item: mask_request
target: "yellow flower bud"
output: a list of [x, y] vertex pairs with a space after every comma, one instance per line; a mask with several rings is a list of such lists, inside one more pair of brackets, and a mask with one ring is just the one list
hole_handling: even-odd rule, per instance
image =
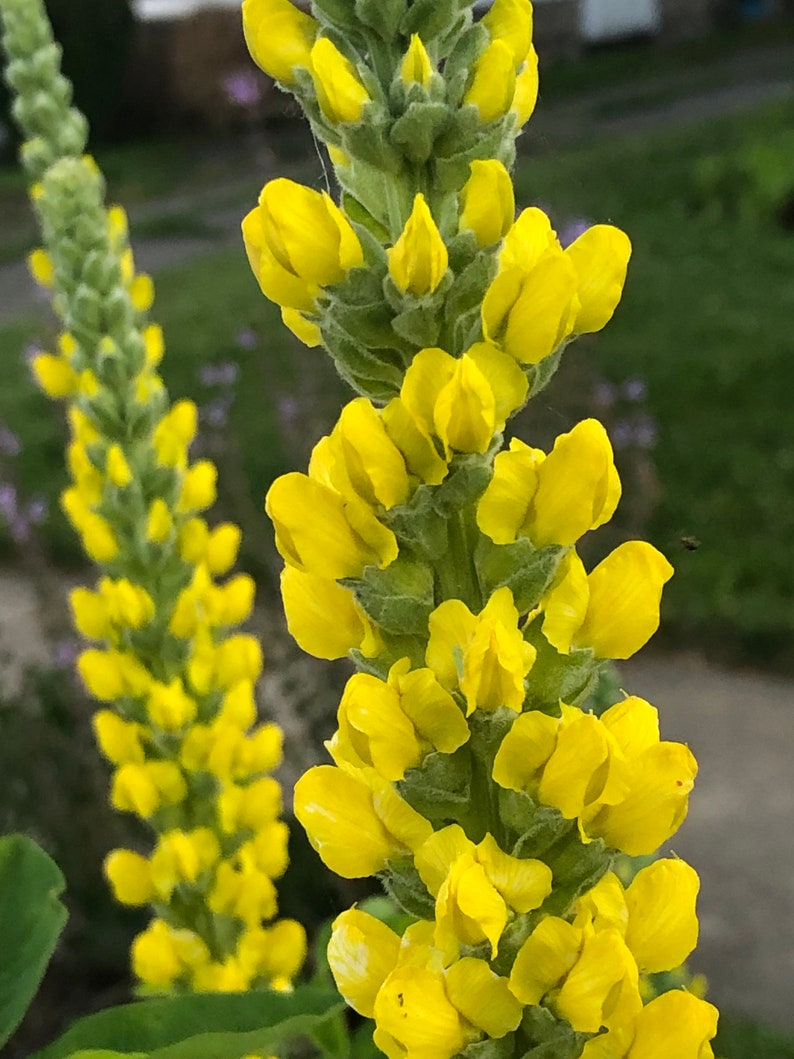
[[89, 649], [81, 653], [77, 661], [78, 671], [88, 691], [100, 701], [111, 702], [121, 698], [127, 690], [118, 652]]
[[221, 589], [222, 597], [221, 619], [220, 624], [229, 625], [237, 625], [248, 619], [252, 613], [255, 591], [255, 583], [249, 575], [238, 575], [225, 584]]
[[134, 812], [143, 818], [149, 818], [163, 805], [175, 804], [183, 800], [188, 792], [181, 770], [171, 761], [152, 761], [142, 764], [130, 763], [122, 765], [114, 775], [111, 788], [111, 805], [120, 811]]
[[325, 192], [318, 192], [282, 177], [265, 184], [260, 196], [258, 206], [247, 215], [242, 224], [244, 242], [250, 265], [265, 296], [284, 307], [311, 313], [322, 288], [341, 282], [349, 269], [363, 265], [364, 260], [361, 245], [347, 217]]
[[564, 251], [574, 265], [578, 279], [578, 295], [581, 305], [574, 322], [573, 330], [577, 333], [587, 333], [600, 331], [611, 318], [621, 297], [631, 252], [631, 243], [627, 236], [619, 229], [610, 225], [594, 225], [587, 230]]
[[511, 108], [515, 94], [516, 76], [516, 67], [514, 53], [511, 47], [500, 38], [490, 43], [474, 64], [472, 78], [462, 103], [474, 105], [478, 108], [480, 119], [483, 123], [496, 121], [505, 115]]
[[156, 368], [161, 362], [164, 352], [164, 338], [162, 330], [160, 326], [155, 324], [150, 324], [143, 330], [142, 335], [144, 341], [146, 366], [151, 369]]
[[446, 273], [448, 262], [448, 252], [423, 195], [416, 194], [411, 215], [408, 219], [398, 240], [387, 252], [391, 278], [400, 290], [420, 297], [435, 291]]
[[293, 84], [295, 80], [295, 67], [311, 68], [310, 52], [319, 28], [316, 21], [287, 0], [244, 0], [242, 10], [245, 41], [253, 59], [261, 69], [275, 79], [287, 85]]
[[353, 908], [340, 914], [334, 922], [327, 952], [328, 961], [338, 990], [347, 1003], [357, 1012], [367, 1018], [373, 1018], [375, 1001], [383, 983], [396, 966], [400, 947], [400, 937], [384, 923], [362, 910]]
[[242, 679], [227, 690], [222, 700], [218, 715], [218, 719], [225, 723], [234, 725], [242, 730], [248, 729], [254, 722], [256, 718], [256, 706], [253, 681], [249, 679]]
[[110, 636], [112, 629], [107, 605], [99, 595], [84, 588], [76, 588], [70, 593], [69, 601], [75, 626], [80, 633], [88, 639], [101, 640]]
[[496, 428], [496, 410], [494, 396], [488, 379], [469, 356], [464, 355], [456, 361], [452, 377], [440, 391], [437, 398], [434, 413], [436, 432], [447, 452], [451, 450], [467, 453], [485, 453], [490, 445]]
[[346, 878], [361, 878], [383, 870], [390, 858], [416, 848], [432, 833], [432, 826], [405, 802], [389, 784], [368, 772], [352, 775], [332, 766], [317, 766], [304, 774], [295, 787], [294, 802], [295, 815], [305, 829], [311, 843], [331, 870]]
[[289, 330], [305, 345], [309, 348], [315, 348], [322, 344], [322, 336], [318, 325], [309, 319], [297, 309], [282, 307], [281, 312], [282, 321]]
[[538, 97], [539, 88], [538, 65], [538, 57], [534, 47], [530, 46], [526, 61], [516, 76], [515, 90], [511, 107], [511, 112], [515, 115], [517, 131], [522, 129], [534, 112]]
[[150, 864], [148, 860], [139, 854], [127, 849], [117, 849], [110, 852], [104, 861], [103, 870], [112, 887], [115, 899], [122, 904], [130, 906], [142, 906], [152, 901], [156, 894], [152, 881]]
[[183, 464], [186, 456], [187, 449], [196, 434], [198, 417], [196, 405], [192, 401], [184, 400], [178, 402], [167, 412], [155, 429], [153, 440], [158, 462], [164, 466], [175, 467]]
[[271, 980], [282, 979], [291, 980], [297, 975], [306, 957], [307, 945], [305, 930], [301, 924], [292, 919], [281, 919], [268, 929], [244, 932], [238, 943], [238, 957], [244, 966], [253, 964], [252, 975], [265, 977]]
[[93, 726], [98, 745], [103, 755], [112, 763], [120, 766], [129, 763], [142, 764], [145, 757], [141, 739], [142, 730], [140, 725], [125, 721], [110, 710], [100, 710], [95, 713], [92, 719]]
[[63, 357], [41, 352], [32, 360], [32, 370], [37, 383], [48, 396], [54, 399], [64, 399], [73, 395], [77, 389], [78, 377], [71, 365]]
[[153, 724], [165, 731], [172, 732], [180, 731], [195, 718], [197, 711], [197, 704], [185, 691], [181, 679], [176, 677], [168, 685], [156, 681], [152, 684], [146, 706], [148, 714]]
[[235, 563], [241, 539], [241, 532], [238, 526], [231, 523], [222, 523], [215, 527], [209, 535], [204, 552], [204, 560], [210, 573], [217, 575], [225, 574]]
[[414, 83], [418, 83], [424, 87], [428, 86], [435, 71], [429, 56], [419, 35], [413, 32], [410, 39], [409, 47], [400, 65], [400, 76], [404, 84], [408, 86]]
[[496, 0], [481, 22], [487, 28], [492, 41], [499, 40], [504, 42], [512, 52], [517, 70], [525, 60], [531, 44], [533, 23], [532, 5], [529, 0]]
[[85, 550], [89, 557], [98, 563], [104, 563], [112, 561], [117, 555], [119, 550], [118, 542], [108, 521], [103, 517], [90, 512], [79, 527], [82, 537], [82, 542]]
[[119, 488], [123, 488], [129, 484], [132, 480], [132, 473], [121, 446], [114, 442], [108, 450], [106, 461], [106, 473], [112, 484]]
[[153, 543], [163, 543], [170, 538], [173, 528], [173, 521], [167, 505], [163, 499], [157, 497], [151, 504], [147, 518], [146, 535], [148, 540]]
[[262, 673], [263, 663], [261, 646], [254, 636], [238, 634], [228, 638], [218, 646], [215, 659], [217, 685], [222, 688], [227, 688], [244, 679], [255, 682]]
[[39, 248], [30, 253], [28, 260], [28, 266], [31, 274], [36, 283], [44, 287], [49, 288], [53, 286], [55, 275], [54, 264], [50, 255], [43, 248]]
[[328, 37], [320, 37], [311, 49], [311, 71], [321, 110], [327, 119], [334, 124], [359, 122], [365, 104], [371, 101], [371, 97], [362, 82], [353, 63], [342, 54]]
[[266, 509], [276, 529], [276, 544], [282, 556], [297, 569], [336, 579], [359, 576], [366, 565], [375, 564], [383, 569], [396, 559], [398, 552], [397, 541], [391, 530], [381, 524], [363, 502], [344, 498], [333, 490], [304, 475], [294, 472], [278, 478], [271, 487], [266, 498]]
[[682, 964], [696, 946], [698, 937], [698, 922], [696, 912], [696, 900], [700, 885], [698, 876], [694, 869], [680, 859], [661, 859], [639, 871], [626, 891], [628, 918], [625, 939], [641, 971], [649, 973], [671, 970]]
[[154, 300], [154, 285], [151, 276], [142, 273], [135, 276], [129, 286], [129, 292], [132, 303], [135, 309], [140, 313], [147, 312], [152, 307]]
[[180, 513], [205, 510], [215, 502], [216, 494], [217, 468], [210, 460], [200, 460], [189, 468], [185, 473], [179, 498], [175, 509]]
[[515, 202], [513, 184], [508, 172], [499, 160], [473, 160], [470, 166], [470, 176], [460, 193], [461, 207], [459, 225], [460, 231], [473, 230], [480, 247], [489, 246], [501, 240], [511, 228], [515, 214]]

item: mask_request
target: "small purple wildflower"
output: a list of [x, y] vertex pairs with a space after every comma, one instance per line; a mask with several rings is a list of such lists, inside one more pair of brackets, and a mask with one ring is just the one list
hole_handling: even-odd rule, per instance
[[263, 86], [261, 80], [254, 71], [242, 70], [232, 73], [223, 79], [222, 86], [230, 102], [244, 109], [252, 109], [262, 102], [263, 96]]
[[236, 337], [236, 343], [239, 348], [246, 351], [251, 351], [257, 347], [259, 340], [259, 335], [252, 327], [247, 327], [240, 330]]
[[53, 651], [53, 658], [55, 666], [60, 669], [71, 669], [75, 662], [81, 647], [76, 640], [70, 638], [58, 641], [54, 646]]
[[20, 513], [10, 523], [9, 528], [11, 536], [14, 542], [19, 545], [27, 543], [30, 536], [30, 524], [26, 514]]
[[299, 406], [297, 401], [292, 395], [285, 395], [280, 398], [278, 402], [278, 415], [283, 424], [287, 425], [293, 423], [296, 419], [299, 413]]
[[560, 229], [558, 236], [559, 242], [564, 249], [569, 246], [592, 226], [592, 222], [584, 218], [576, 218], [565, 223]]
[[228, 397], [219, 397], [204, 406], [200, 410], [200, 419], [213, 429], [222, 429], [227, 425], [229, 413], [232, 402]]
[[32, 498], [27, 507], [26, 516], [31, 525], [40, 525], [46, 521], [49, 511], [47, 500], [39, 494]]
[[42, 352], [42, 348], [39, 343], [31, 342], [26, 345], [22, 353], [22, 361], [27, 367], [31, 367], [33, 360]]
[[647, 396], [647, 385], [644, 379], [636, 377], [628, 380], [623, 384], [622, 391], [622, 395], [627, 401], [634, 402], [641, 402], [645, 400]]
[[0, 454], [11, 457], [17, 456], [20, 452], [22, 447], [21, 442], [16, 434], [4, 424], [0, 426]]
[[624, 449], [630, 446], [634, 439], [634, 432], [630, 423], [624, 420], [619, 420], [614, 423], [609, 431], [613, 447], [616, 449]]
[[592, 397], [594, 404], [601, 409], [606, 409], [612, 406], [618, 398], [618, 392], [615, 386], [610, 383], [605, 381], [601, 381], [594, 386]]
[[16, 487], [11, 483], [2, 483], [0, 486], [0, 515], [10, 527], [18, 516], [18, 503]]
[[232, 360], [215, 365], [205, 365], [200, 368], [198, 374], [200, 383], [206, 387], [218, 386], [223, 387], [231, 387], [236, 383], [239, 373], [239, 365]]
[[656, 443], [658, 436], [658, 429], [656, 424], [652, 418], [648, 417], [643, 417], [637, 425], [634, 432], [635, 443], [639, 448], [646, 449], [653, 448]]

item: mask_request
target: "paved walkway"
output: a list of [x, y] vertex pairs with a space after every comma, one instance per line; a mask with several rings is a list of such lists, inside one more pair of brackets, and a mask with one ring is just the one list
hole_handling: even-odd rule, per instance
[[701, 876], [701, 940], [693, 966], [708, 975], [714, 1000], [730, 1012], [740, 1012], [788, 1029], [794, 1028], [794, 706], [794, 682], [754, 673], [734, 672], [709, 666], [696, 656], [659, 656], [647, 651], [623, 666], [626, 690], [645, 697], [660, 709], [663, 737], [688, 742], [698, 758], [700, 770], [687, 821], [672, 843], [672, 848], [696, 867]]

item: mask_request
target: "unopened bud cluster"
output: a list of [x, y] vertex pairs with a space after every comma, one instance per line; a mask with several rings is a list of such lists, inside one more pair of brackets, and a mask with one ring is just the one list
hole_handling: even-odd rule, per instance
[[112, 766], [111, 804], [146, 821], [157, 839], [150, 856], [123, 848], [110, 852], [104, 867], [117, 898], [126, 905], [153, 905], [156, 917], [132, 944], [133, 969], [148, 989], [238, 990], [254, 986], [287, 987], [303, 961], [306, 939], [299, 923], [277, 919], [276, 881], [287, 867], [287, 829], [281, 818], [281, 788], [270, 772], [280, 763], [282, 735], [276, 724], [258, 724], [254, 690], [263, 663], [257, 639], [237, 629], [251, 614], [255, 590], [250, 576], [229, 574], [236, 561], [241, 531], [230, 522], [211, 526], [202, 515], [214, 503], [216, 470], [211, 462], [188, 458], [198, 421], [192, 401], [170, 403], [158, 371], [163, 352], [163, 333], [147, 319], [154, 295], [151, 278], [136, 271], [122, 208], [103, 208], [103, 180], [93, 160], [83, 155], [82, 118], [68, 107], [69, 86], [58, 73], [58, 55], [40, 5], [27, 0], [4, 0], [2, 7], [10, 80], [19, 93], [14, 109], [27, 140], [22, 153], [34, 182], [31, 195], [46, 247], [30, 256], [34, 278], [50, 289], [61, 327], [56, 352], [37, 354], [32, 371], [48, 396], [66, 401], [71, 438], [66, 455], [72, 483], [62, 494], [62, 507], [102, 574], [94, 587], [73, 590], [71, 605], [77, 630], [96, 645], [82, 651], [76, 666], [87, 689], [102, 705], [92, 718], [99, 747]]
[[662, 740], [655, 707], [630, 695], [596, 717], [586, 705], [606, 661], [631, 657], [658, 627], [661, 591], [673, 568], [651, 544], [628, 540], [588, 572], [576, 550], [580, 537], [611, 519], [621, 493], [606, 430], [594, 419], [578, 423], [546, 452], [503, 436], [510, 418], [548, 382], [568, 341], [606, 325], [620, 300], [630, 252], [628, 237], [611, 225], [595, 225], [564, 250], [544, 212], [533, 207], [516, 214], [510, 171], [516, 136], [531, 113], [538, 89], [529, 0], [497, 0], [478, 24], [465, 0], [315, 0], [310, 17], [285, 0], [243, 0], [244, 31], [255, 61], [301, 102], [317, 136], [326, 142], [341, 190], [340, 200], [284, 179], [269, 182], [242, 227], [249, 260], [265, 295], [281, 305], [284, 322], [309, 346], [323, 345], [358, 393], [314, 449], [307, 473], [288, 473], [273, 484], [265, 501], [285, 564], [281, 588], [290, 629], [302, 648], [324, 659], [350, 655], [358, 665], [343, 694], [328, 764], [309, 770], [295, 788], [295, 812], [327, 866], [347, 878], [376, 874], [414, 922], [401, 934], [357, 908], [335, 922], [328, 955], [339, 989], [358, 1012], [375, 1020], [374, 1041], [391, 1059], [449, 1059], [456, 1055], [558, 1059], [708, 1059], [717, 1011], [691, 992], [676, 989], [649, 1001], [644, 976], [679, 966], [695, 946], [697, 875], [677, 858], [658, 859], [625, 886], [611, 869], [616, 853], [651, 854], [674, 833], [685, 816], [697, 766], [687, 746]]

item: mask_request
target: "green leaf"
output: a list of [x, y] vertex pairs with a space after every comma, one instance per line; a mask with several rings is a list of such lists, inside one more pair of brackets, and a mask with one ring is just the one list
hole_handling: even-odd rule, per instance
[[67, 912], [59, 898], [64, 888], [64, 879], [57, 865], [37, 844], [23, 835], [0, 838], [0, 1047], [5, 1043], [20, 1023], [29, 1004], [37, 990], [67, 917]]
[[342, 582], [353, 589], [357, 602], [372, 619], [387, 632], [425, 635], [429, 616], [435, 605], [433, 573], [429, 566], [401, 555], [384, 570], [369, 566], [363, 579], [348, 579]]
[[35, 1055], [34, 1059], [65, 1059], [77, 1053], [88, 1053], [98, 1059], [119, 1055], [132, 1059], [145, 1055], [152, 1059], [235, 1059], [253, 1052], [267, 1052], [296, 1037], [322, 1036], [327, 1026], [344, 1010], [344, 1003], [334, 991], [304, 985], [290, 994], [262, 992], [195, 994], [146, 1000], [109, 1009], [78, 1021], [58, 1040]]

